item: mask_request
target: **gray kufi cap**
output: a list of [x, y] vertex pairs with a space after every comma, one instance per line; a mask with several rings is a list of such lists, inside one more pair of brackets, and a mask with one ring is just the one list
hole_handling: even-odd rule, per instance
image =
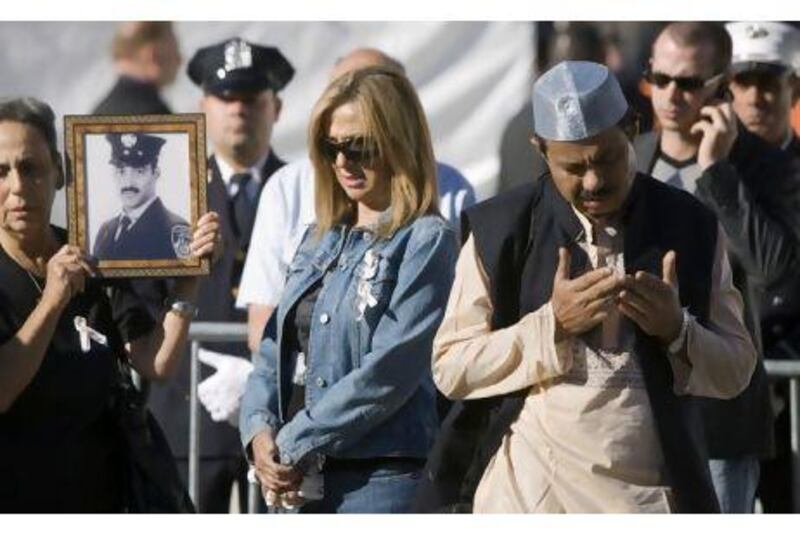
[[629, 107], [616, 78], [604, 65], [585, 61], [563, 61], [543, 74], [534, 84], [532, 97], [534, 114], [534, 127], [536, 134], [547, 140], [556, 141], [578, 141], [594, 136], [615, 125], [623, 118]]

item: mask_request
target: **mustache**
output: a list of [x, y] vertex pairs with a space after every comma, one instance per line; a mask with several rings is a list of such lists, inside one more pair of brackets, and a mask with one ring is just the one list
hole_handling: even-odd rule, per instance
[[606, 198], [611, 195], [615, 191], [611, 188], [606, 186], [599, 190], [592, 191], [588, 191], [582, 190], [578, 196], [580, 200], [585, 201], [597, 201], [602, 200]]
[[134, 193], [138, 193], [141, 191], [136, 187], [123, 187], [120, 192], [123, 193], [129, 192]]

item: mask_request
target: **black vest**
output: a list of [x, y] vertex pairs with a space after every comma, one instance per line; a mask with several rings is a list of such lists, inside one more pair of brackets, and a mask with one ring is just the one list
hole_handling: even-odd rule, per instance
[[[509, 326], [549, 301], [560, 245], [570, 249], [572, 276], [578, 275], [589, 266], [588, 258], [577, 243], [584, 238], [581, 224], [568, 204], [556, 190], [548, 174], [536, 184], [523, 186], [473, 207], [464, 213], [464, 235], [472, 233], [480, 260], [489, 278], [490, 295], [493, 305], [492, 328], [497, 329]], [[717, 233], [715, 216], [687, 193], [673, 189], [645, 175], [636, 176], [623, 216], [625, 266], [628, 273], [644, 270], [661, 277], [661, 259], [668, 250], [676, 250], [681, 303], [703, 324], [708, 318], [710, 287]], [[523, 390], [504, 396], [456, 403], [445, 420], [429, 460], [417, 501], [417, 511], [468, 510], [486, 465], [496, 452], [504, 435], [521, 410], [529, 390]], [[690, 397], [674, 395], [672, 371], [664, 349], [653, 339], [637, 328], [635, 350], [644, 378], [666, 464], [667, 482], [674, 491], [678, 512], [719, 512], [718, 504], [711, 484], [702, 430], [696, 404]]]

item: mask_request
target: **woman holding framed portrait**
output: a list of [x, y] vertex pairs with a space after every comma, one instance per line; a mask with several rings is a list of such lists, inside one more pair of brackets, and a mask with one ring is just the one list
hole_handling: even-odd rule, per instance
[[435, 167], [427, 121], [414, 88], [402, 73], [381, 66], [349, 72], [331, 83], [315, 106], [309, 132], [311, 156], [315, 171], [317, 226], [309, 228], [290, 266], [282, 298], [271, 319], [242, 402], [239, 428], [268, 505], [310, 512], [407, 512], [438, 425], [430, 362], [432, 341], [442, 317], [453, 275], [456, 252], [455, 235], [438, 212]]
[[[145, 379], [166, 379], [174, 370], [185, 344], [199, 278], [185, 277], [177, 279], [170, 303], [159, 324], [149, 317], [123, 279], [103, 282], [94, 276], [95, 268], [85, 253], [67, 243], [66, 232], [49, 224], [55, 190], [64, 186], [64, 175], [56, 142], [53, 112], [48, 105], [32, 98], [0, 100], [0, 473], [0, 512], [112, 512], [126, 510], [123, 442], [110, 405], [119, 381], [118, 358], [126, 358]], [[217, 214], [208, 212], [197, 221], [190, 244], [192, 256], [209, 259], [219, 248]]]

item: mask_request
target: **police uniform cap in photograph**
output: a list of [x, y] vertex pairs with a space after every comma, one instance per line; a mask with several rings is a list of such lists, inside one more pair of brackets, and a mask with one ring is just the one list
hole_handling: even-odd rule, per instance
[[149, 165], [154, 168], [157, 166], [161, 150], [166, 141], [163, 138], [151, 135], [138, 133], [110, 133], [105, 136], [111, 146], [111, 158], [109, 162], [116, 167], [130, 166], [136, 168], [141, 168]]

